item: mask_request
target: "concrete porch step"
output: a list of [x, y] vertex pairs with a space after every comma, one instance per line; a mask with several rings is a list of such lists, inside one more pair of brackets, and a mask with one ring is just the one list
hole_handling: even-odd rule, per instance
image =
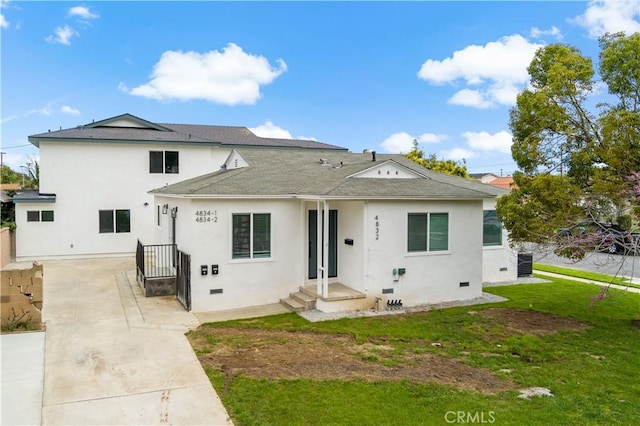
[[310, 310], [315, 309], [316, 305], [316, 297], [302, 292], [296, 292], [290, 294], [290, 298], [304, 305], [305, 310]]
[[341, 301], [346, 300], [366, 298], [366, 294], [351, 288], [341, 283], [329, 283], [328, 290], [328, 296], [326, 298], [316, 294], [317, 292], [316, 285], [308, 285], [300, 287], [300, 291], [305, 294], [326, 302]]
[[289, 298], [280, 299], [280, 303], [285, 306], [285, 307], [291, 311], [296, 312], [300, 312], [306, 310], [304, 304], [296, 300], [291, 297], [287, 297]]

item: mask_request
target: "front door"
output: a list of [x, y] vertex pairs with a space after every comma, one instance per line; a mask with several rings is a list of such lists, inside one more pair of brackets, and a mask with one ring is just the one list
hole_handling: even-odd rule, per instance
[[[309, 247], [308, 272], [309, 279], [313, 279], [317, 278], [318, 265], [317, 262], [318, 257], [317, 248], [317, 210], [310, 210], [308, 217], [308, 227], [309, 233], [308, 237]], [[328, 278], [337, 277], [337, 210], [329, 210], [329, 249], [328, 258], [329, 262], [328, 269]], [[324, 211], [320, 212], [324, 216]], [[323, 227], [324, 225], [324, 217], [323, 218]]]

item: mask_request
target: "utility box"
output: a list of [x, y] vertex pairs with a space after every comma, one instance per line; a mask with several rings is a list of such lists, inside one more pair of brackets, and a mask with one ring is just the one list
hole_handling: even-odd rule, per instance
[[517, 277], [527, 277], [532, 275], [533, 271], [533, 253], [518, 253]]

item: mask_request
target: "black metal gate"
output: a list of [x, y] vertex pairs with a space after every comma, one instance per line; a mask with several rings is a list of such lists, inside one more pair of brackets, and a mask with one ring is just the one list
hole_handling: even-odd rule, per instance
[[191, 311], [191, 300], [190, 277], [191, 273], [190, 266], [190, 255], [187, 254], [179, 250], [176, 250], [177, 258], [177, 268], [176, 291], [176, 297], [178, 300], [184, 307], [187, 311]]

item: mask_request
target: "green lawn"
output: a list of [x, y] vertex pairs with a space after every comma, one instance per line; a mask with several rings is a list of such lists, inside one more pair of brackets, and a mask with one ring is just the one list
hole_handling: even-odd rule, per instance
[[[515, 383], [515, 389], [494, 394], [487, 394], [434, 383], [416, 383], [410, 380], [397, 382], [353, 380], [278, 380], [254, 379], [237, 375], [228, 383], [219, 368], [207, 367], [206, 372], [236, 425], [426, 425], [472, 423], [522, 425], [636, 425], [640, 416], [640, 329], [631, 321], [640, 318], [640, 295], [611, 290], [603, 300], [593, 303], [593, 299], [603, 290], [598, 286], [554, 279], [550, 284], [531, 284], [487, 288], [488, 292], [508, 298], [508, 302], [481, 306], [454, 308], [397, 316], [353, 319], [311, 323], [294, 314], [203, 325], [189, 336], [205, 336], [211, 346], [206, 349], [194, 347], [197, 354], [204, 356], [214, 350], [217, 342], [216, 327], [228, 327], [354, 335], [357, 344], [377, 345], [381, 342], [395, 354], [424, 351], [460, 361], [467, 365], [492, 372]], [[473, 312], [495, 307], [528, 310], [576, 319], [591, 326], [581, 331], [566, 331], [542, 335], [510, 332], [505, 325], [490, 321]], [[527, 400], [518, 398], [518, 389], [533, 386], [549, 388], [555, 397], [538, 397]], [[371, 368], [388, 365], [389, 359], [370, 357]]]
[[570, 268], [534, 263], [534, 269], [545, 272], [550, 272], [565, 275], [571, 277], [581, 278], [590, 280], [627, 286], [631, 287], [640, 288], [640, 284], [629, 283], [629, 279], [606, 274], [593, 272]]

